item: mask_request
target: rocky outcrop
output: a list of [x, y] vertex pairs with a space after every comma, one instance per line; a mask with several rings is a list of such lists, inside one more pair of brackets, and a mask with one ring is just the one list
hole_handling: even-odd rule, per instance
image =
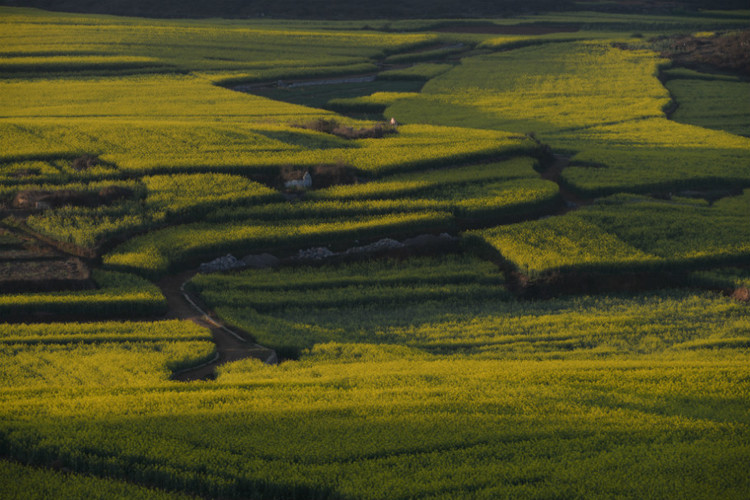
[[226, 256], [215, 259], [207, 263], [202, 263], [199, 268], [199, 272], [204, 274], [225, 271], [246, 267], [245, 261], [239, 260], [231, 254], [227, 254]]
[[321, 260], [336, 256], [337, 254], [333, 252], [329, 249], [325, 247], [316, 247], [303, 250], [299, 250], [296, 260], [300, 260], [303, 261], [307, 260], [314, 261], [321, 261]]
[[403, 248], [405, 245], [402, 243], [390, 238], [385, 238], [368, 245], [349, 248], [342, 254], [349, 255], [360, 254], [377, 253], [382, 251], [386, 251]]
[[414, 254], [419, 255], [430, 254], [434, 250], [446, 251], [458, 246], [459, 239], [446, 233], [438, 235], [426, 234], [407, 239], [402, 242], [389, 238], [384, 238], [367, 245], [352, 247], [342, 252], [335, 252], [326, 247], [316, 247], [300, 250], [296, 255], [282, 260], [268, 253], [247, 255], [241, 259], [236, 259], [231, 253], [210, 262], [201, 264], [199, 269], [201, 273], [210, 273], [227, 271], [246, 268], [251, 269], [258, 269], [273, 268], [283, 264], [310, 264], [354, 260], [373, 256]]
[[245, 266], [252, 269], [256, 269], [273, 268], [278, 266], [280, 262], [280, 259], [272, 255], [267, 253], [256, 255], [248, 255], [242, 258], [241, 261], [244, 262]]

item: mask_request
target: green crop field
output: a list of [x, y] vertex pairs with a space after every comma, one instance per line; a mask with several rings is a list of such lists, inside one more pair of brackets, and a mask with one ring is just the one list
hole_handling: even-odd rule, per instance
[[672, 79], [667, 82], [666, 86], [680, 105], [672, 116], [674, 120], [684, 123], [693, 124], [712, 129], [724, 130], [739, 135], [750, 136], [750, 123], [747, 112], [750, 107], [750, 83], [742, 81], [738, 78], [733, 79], [720, 75], [713, 76], [696, 72], [692, 73], [683, 72], [678, 74], [673, 72], [668, 74]]
[[93, 318], [147, 316], [162, 314], [166, 311], [166, 303], [163, 294], [154, 284], [135, 275], [102, 270], [96, 270], [93, 277], [98, 289], [73, 292], [57, 292], [10, 294], [0, 294], [0, 312], [5, 320], [22, 318], [37, 314], [41, 319], [46, 315], [83, 316]]
[[[630, 2], [477, 2], [401, 5], [252, 3], [101, 2], [95, 6], [68, 0], [54, 7], [79, 13], [0, 7], [0, 498], [329, 499], [746, 499], [750, 497], [750, 97], [747, 68], [750, 14], [740, 2], [687, 0], [657, 6]], [[93, 14], [103, 12], [176, 17], [168, 19]]]
[[750, 225], [747, 218], [750, 213], [750, 191], [746, 190], [743, 195], [720, 200], [711, 206], [688, 200], [659, 201], [630, 195], [623, 195], [603, 199], [596, 204], [562, 216], [477, 231], [473, 234], [493, 246], [520, 269], [534, 274], [563, 268], [582, 269], [592, 266], [604, 269], [621, 267], [687, 267], [725, 261], [747, 262], [750, 257]]

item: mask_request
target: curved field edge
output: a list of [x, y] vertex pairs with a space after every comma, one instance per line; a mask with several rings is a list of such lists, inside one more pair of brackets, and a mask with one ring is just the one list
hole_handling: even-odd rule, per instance
[[178, 226], [154, 232], [133, 239], [104, 256], [103, 263], [112, 269], [129, 270], [152, 278], [160, 276], [181, 266], [195, 266], [204, 259], [225, 252], [238, 252], [265, 251], [271, 249], [287, 250], [324, 244], [371, 239], [399, 234], [413, 234], [417, 232], [435, 232], [450, 231], [454, 226], [453, 219], [450, 214], [443, 212], [420, 212], [412, 214], [394, 214], [382, 216], [365, 217], [349, 221], [288, 222], [280, 224], [258, 224], [251, 221], [220, 224], [198, 223], [186, 226]]
[[323, 343], [355, 343], [406, 346], [413, 350], [442, 355], [467, 355], [503, 359], [556, 356], [561, 358], [595, 356], [615, 357], [680, 349], [683, 343], [710, 338], [717, 340], [742, 338], [743, 324], [747, 323], [746, 306], [713, 293], [688, 290], [662, 290], [658, 292], [564, 297], [540, 302], [517, 300], [508, 290], [502, 271], [492, 263], [468, 254], [448, 254], [438, 257], [414, 257], [404, 260], [394, 258], [345, 264], [244, 271], [239, 273], [198, 275], [190, 282], [189, 287], [222, 317], [248, 331], [263, 343], [285, 352], [301, 353]]
[[469, 236], [491, 246], [518, 270], [534, 277], [556, 271], [583, 271], [592, 270], [609, 273], [632, 271], [690, 270], [695, 268], [746, 263], [750, 251], [747, 219], [750, 191], [745, 190], [741, 195], [722, 199], [709, 206], [707, 202], [687, 199], [659, 200], [631, 195], [622, 195], [606, 198], [572, 213], [557, 217], [471, 232]]

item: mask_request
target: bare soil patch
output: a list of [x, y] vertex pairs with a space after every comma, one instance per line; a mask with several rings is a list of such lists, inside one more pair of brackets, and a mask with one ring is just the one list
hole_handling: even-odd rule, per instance
[[72, 168], [78, 171], [87, 170], [98, 165], [102, 164], [101, 160], [95, 155], [86, 154], [73, 160], [72, 165], [71, 163]]
[[740, 287], [733, 290], [728, 295], [735, 300], [746, 303], [750, 303], [750, 288], [746, 287]]
[[51, 247], [23, 233], [17, 232], [7, 228], [0, 228], [0, 293], [44, 292], [55, 291], [90, 289], [95, 288], [88, 265], [80, 259], [62, 254]]
[[700, 69], [704, 66], [727, 71], [738, 72], [745, 75], [750, 75], [750, 29], [740, 31], [716, 34], [708, 37], [698, 37], [691, 35], [683, 35], [659, 37], [652, 41], [663, 57], [669, 58], [678, 65]]
[[626, 272], [613, 274], [594, 272], [555, 272], [538, 279], [532, 279], [516, 271], [511, 271], [506, 273], [509, 289], [521, 298], [532, 300], [542, 300], [567, 295], [592, 294], [619, 292], [632, 293], [669, 288], [677, 288], [687, 286], [688, 282], [686, 273], [674, 272]]
[[43, 190], [22, 190], [16, 194], [11, 203], [11, 208], [23, 210], [46, 209], [55, 208], [68, 205], [72, 206], [95, 207], [103, 205], [107, 205], [134, 195], [133, 190], [125, 187], [113, 185], [102, 188], [98, 193], [65, 189], [53, 191]]
[[23, 260], [19, 259], [6, 261], [0, 260], [0, 293], [41, 292], [92, 289], [96, 287], [91, 278], [90, 270], [86, 264], [76, 257], [66, 259], [47, 259]]

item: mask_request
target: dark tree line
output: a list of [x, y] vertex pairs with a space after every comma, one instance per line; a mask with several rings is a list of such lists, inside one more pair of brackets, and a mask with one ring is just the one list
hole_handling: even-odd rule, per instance
[[515, 14], [530, 12], [567, 9], [573, 6], [573, 0], [350, 0], [54, 0], [0, 0], [0, 4], [39, 8], [57, 11], [80, 12], [166, 18], [173, 17], [202, 18], [206, 17], [247, 18], [267, 17], [276, 18], [342, 19], [451, 18], [482, 17]]

